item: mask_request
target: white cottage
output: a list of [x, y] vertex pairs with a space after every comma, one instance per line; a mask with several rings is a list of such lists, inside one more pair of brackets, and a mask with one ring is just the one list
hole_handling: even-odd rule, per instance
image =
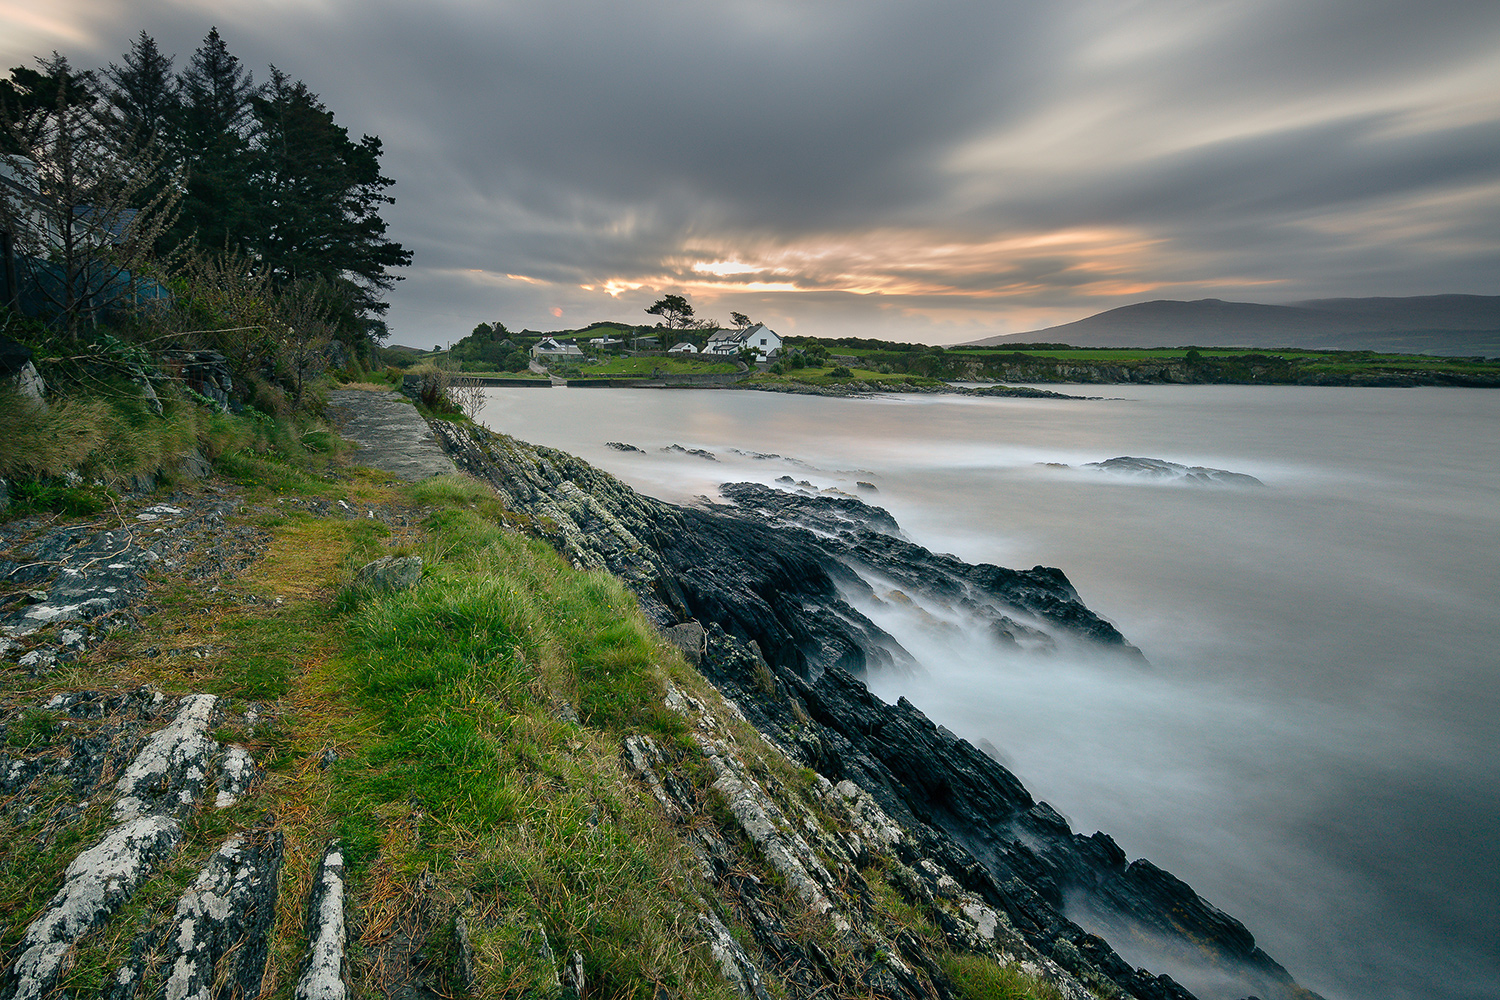
[[757, 351], [763, 358], [770, 358], [780, 353], [782, 346], [782, 338], [763, 324], [756, 324], [742, 330], [718, 330], [710, 337], [704, 353], [733, 355], [747, 349]]
[[532, 358], [583, 358], [583, 353], [576, 343], [557, 340], [551, 337], [545, 337], [536, 344], [531, 350]]
[[668, 353], [688, 354], [699, 353], [695, 345], [689, 342], [681, 342], [668, 349]]

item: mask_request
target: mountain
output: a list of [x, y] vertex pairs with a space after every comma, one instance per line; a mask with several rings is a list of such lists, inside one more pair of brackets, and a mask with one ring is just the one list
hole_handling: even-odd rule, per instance
[[985, 346], [1032, 342], [1062, 343], [1091, 347], [1215, 346], [1365, 350], [1453, 355], [1500, 355], [1500, 296], [1454, 295], [1395, 298], [1383, 297], [1310, 300], [1282, 305], [1202, 300], [1157, 300], [1116, 308], [1081, 320], [1027, 333], [990, 337], [961, 346]]

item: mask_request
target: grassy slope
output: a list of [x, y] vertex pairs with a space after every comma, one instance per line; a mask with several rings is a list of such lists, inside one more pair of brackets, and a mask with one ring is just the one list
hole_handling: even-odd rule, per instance
[[[518, 518], [475, 481], [449, 476], [410, 486], [361, 469], [314, 474], [272, 456], [231, 453], [220, 464], [248, 499], [245, 517], [271, 537], [264, 555], [247, 573], [209, 593], [170, 575], [154, 585], [153, 611], [137, 631], [115, 635], [64, 671], [39, 680], [6, 671], [3, 695], [36, 703], [55, 690], [127, 688], [150, 682], [172, 695], [203, 689], [226, 697], [232, 724], [217, 737], [247, 743], [268, 776], [256, 792], [229, 811], [202, 810], [191, 820], [184, 848], [80, 951], [67, 988], [92, 995], [127, 954], [143, 921], [163, 918], [223, 837], [271, 812], [288, 848], [265, 991], [269, 997], [290, 997], [302, 948], [302, 903], [320, 850], [330, 837], [342, 837], [351, 869], [352, 957], [357, 995], [375, 996], [400, 979], [417, 947], [441, 961], [452, 949], [450, 915], [463, 911], [474, 930], [479, 996], [545, 995], [555, 971], [538, 948], [540, 927], [559, 958], [576, 949], [585, 956], [591, 997], [729, 996], [701, 940], [694, 915], [713, 891], [701, 885], [685, 837], [623, 771], [619, 750], [623, 735], [646, 732], [678, 753], [688, 778], [712, 798], [682, 718], [661, 706], [666, 681], [705, 699], [712, 690], [645, 622], [632, 596], [610, 575], [575, 571], [550, 549], [507, 526]], [[28, 825], [0, 821], [0, 902], [8, 913], [32, 912], [54, 890], [70, 857], [102, 829], [108, 803], [94, 803], [82, 821], [44, 847]], [[352, 569], [387, 552], [424, 557], [423, 584], [404, 594], [371, 595], [348, 589]], [[878, 910], [942, 950], [941, 936], [873, 871]], [[810, 781], [743, 726], [740, 743], [793, 790]], [[298, 501], [322, 497], [392, 514], [387, 520], [314, 516]], [[995, 975], [966, 959], [961, 995], [990, 996]], [[36, 715], [14, 732], [46, 740], [50, 720]], [[9, 921], [0, 948], [13, 944], [25, 925]], [[243, 713], [251, 702], [261, 705], [261, 721], [249, 726]], [[450, 994], [460, 988], [440, 971], [433, 986]], [[562, 721], [561, 703], [575, 705], [579, 722]]]

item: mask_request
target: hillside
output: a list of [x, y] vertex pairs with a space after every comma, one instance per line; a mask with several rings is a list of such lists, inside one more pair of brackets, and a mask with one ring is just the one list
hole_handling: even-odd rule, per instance
[[1437, 354], [1455, 356], [1500, 355], [1500, 296], [1441, 295], [1399, 298], [1354, 298], [1311, 300], [1281, 305], [1205, 300], [1158, 300], [1119, 307], [1081, 320], [1026, 333], [991, 337], [960, 346], [986, 346], [1033, 342], [1063, 343], [1083, 347], [1201, 346], [1381, 351]]

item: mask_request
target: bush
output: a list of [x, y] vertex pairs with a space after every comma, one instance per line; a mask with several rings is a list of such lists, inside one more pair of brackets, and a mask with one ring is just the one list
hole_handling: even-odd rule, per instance
[[451, 375], [447, 370], [429, 363], [413, 368], [410, 372], [419, 378], [418, 390], [420, 402], [430, 410], [437, 411], [448, 411], [454, 408], [447, 395], [451, 380]]
[[853, 372], [846, 366], [841, 365], [833, 368], [830, 372], [830, 376], [836, 378], [853, 378]]

